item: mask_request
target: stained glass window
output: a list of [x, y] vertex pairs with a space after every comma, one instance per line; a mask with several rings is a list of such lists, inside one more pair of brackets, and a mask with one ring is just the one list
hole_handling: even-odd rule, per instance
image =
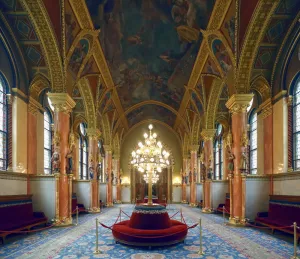
[[294, 145], [293, 150], [293, 158], [294, 170], [299, 170], [300, 168], [300, 104], [300, 80], [298, 80], [295, 86], [293, 96], [293, 145]]
[[79, 145], [79, 173], [80, 179], [87, 180], [88, 178], [88, 143], [86, 137], [86, 129], [85, 124], [81, 123], [79, 127], [80, 134]]
[[46, 110], [44, 113], [44, 173], [47, 174], [51, 174], [51, 163], [52, 145], [51, 126], [51, 116], [49, 112], [49, 111]]
[[214, 179], [217, 180], [221, 180], [223, 177], [223, 151], [222, 132], [222, 125], [220, 124], [218, 124], [217, 129], [215, 141], [214, 146]]
[[250, 116], [250, 157], [250, 174], [257, 174], [257, 113], [254, 111], [253, 111]]
[[8, 139], [7, 132], [7, 109], [6, 90], [7, 86], [1, 74], [0, 75], [0, 170], [6, 170], [7, 168], [7, 143]]

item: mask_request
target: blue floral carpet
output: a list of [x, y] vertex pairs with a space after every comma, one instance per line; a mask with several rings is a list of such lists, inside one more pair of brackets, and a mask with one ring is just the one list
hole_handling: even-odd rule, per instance
[[[118, 215], [120, 208], [130, 215], [133, 209], [133, 205], [118, 205], [113, 208], [107, 209], [101, 214], [87, 214], [79, 216], [79, 225], [66, 228], [53, 228], [39, 232], [27, 235], [18, 235], [11, 238], [8, 237], [6, 244], [0, 246], [0, 258], [37, 259], [80, 259], [107, 258], [154, 259], [189, 258], [224, 259], [244, 258], [263, 259], [285, 259], [291, 257], [293, 252], [292, 235], [285, 238], [277, 238], [281, 235], [271, 235], [266, 232], [251, 228], [236, 228], [225, 226], [221, 215], [207, 214], [202, 214], [199, 209], [181, 205], [171, 205], [168, 209], [170, 216], [174, 214], [181, 208], [187, 224], [191, 225], [199, 221], [201, 216], [203, 229], [203, 248], [205, 255], [198, 255], [199, 245], [199, 227], [190, 229], [187, 237], [184, 243], [167, 247], [153, 248], [152, 249], [126, 246], [119, 244], [115, 244], [110, 230], [99, 227], [99, 250], [103, 253], [99, 254], [92, 254], [95, 250], [95, 218], [107, 225], [112, 225], [115, 221]], [[174, 219], [180, 220], [179, 212]], [[123, 214], [122, 219], [127, 218]]]

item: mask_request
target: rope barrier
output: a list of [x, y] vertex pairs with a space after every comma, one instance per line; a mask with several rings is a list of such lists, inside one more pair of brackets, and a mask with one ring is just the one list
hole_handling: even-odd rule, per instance
[[[112, 230], [118, 233], [121, 234], [127, 235], [131, 237], [140, 238], [149, 238], [149, 236], [138, 236], [131, 234], [118, 231], [114, 229], [114, 230], [112, 228], [113, 226], [110, 227], [100, 222], [98, 223], [105, 228]], [[180, 231], [179, 231], [172, 233], [164, 235], [158, 236], [153, 236], [153, 238], [162, 238], [178, 234], [184, 231], [182, 230]], [[187, 230], [190, 229], [194, 228], [200, 223], [195, 223], [195, 224], [188, 227], [187, 226]]]
[[171, 219], [176, 216], [179, 212], [178, 210], [175, 214], [170, 217], [170, 219]]
[[33, 230], [27, 230], [11, 231], [6, 231], [0, 230], [0, 233], [31, 233], [36, 232], [47, 229], [54, 227], [54, 225], [51, 225], [46, 227]]
[[269, 226], [257, 226], [252, 224], [248, 222], [246, 224], [247, 226], [261, 229], [267, 229], [267, 228], [271, 229], [275, 228], [273, 229], [286, 229], [294, 227], [292, 226], [294, 225], [289, 226], [279, 227], [273, 227], [273, 228]]
[[128, 217], [130, 218], [130, 216], [121, 209], [121, 210], [123, 213], [124, 214]]

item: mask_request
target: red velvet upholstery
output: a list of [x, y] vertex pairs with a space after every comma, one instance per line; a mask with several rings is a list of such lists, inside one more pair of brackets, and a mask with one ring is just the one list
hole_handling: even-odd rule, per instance
[[130, 228], [129, 224], [129, 220], [127, 220], [114, 225], [112, 229], [113, 236], [116, 240], [126, 244], [137, 245], [143, 245], [148, 246], [172, 244], [180, 242], [185, 239], [188, 230], [187, 225], [175, 220], [170, 220], [170, 228], [150, 230]]
[[135, 209], [131, 216], [130, 220], [123, 221], [119, 223], [113, 225], [112, 230], [113, 235], [116, 241], [121, 243], [133, 245], [150, 246], [161, 246], [170, 244], [174, 244], [180, 242], [185, 239], [188, 229], [187, 225], [178, 221], [174, 220], [170, 220], [169, 216], [166, 210], [163, 206], [156, 204], [150, 206], [146, 204], [142, 204], [135, 207]]
[[[154, 203], [159, 203], [159, 202], [158, 198], [153, 198], [152, 201]], [[148, 198], [144, 198], [144, 203], [147, 203], [148, 202]]]
[[[269, 226], [272, 230], [277, 229], [281, 227], [291, 226], [295, 221], [299, 227], [300, 223], [300, 196], [294, 196], [274, 195], [270, 196], [269, 208], [268, 212], [259, 212], [254, 222]], [[282, 231], [289, 233], [294, 233], [293, 227], [285, 229], [279, 229]], [[298, 228], [298, 238], [299, 240], [300, 235], [300, 231]]]
[[76, 214], [76, 208], [78, 205], [78, 213], [85, 212], [86, 212], [86, 210], [83, 204], [78, 204], [77, 202], [77, 198], [76, 194], [73, 194], [72, 197], [72, 213], [73, 215]]
[[[29, 229], [34, 226], [47, 223], [48, 219], [43, 212], [33, 212], [32, 199], [32, 195], [11, 195], [7, 196], [0, 196], [0, 230], [5, 231], [14, 231], [18, 230]], [[0, 237], [4, 238], [11, 233], [0, 233]]]
[[167, 212], [160, 214], [146, 214], [133, 212], [131, 216], [130, 221], [128, 226], [132, 228], [139, 229], [153, 229], [151, 230], [158, 229], [162, 229], [169, 228], [170, 226], [170, 221], [169, 216]]

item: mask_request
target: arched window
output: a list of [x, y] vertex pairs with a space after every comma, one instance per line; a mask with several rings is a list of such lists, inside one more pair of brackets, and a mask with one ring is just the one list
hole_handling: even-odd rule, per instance
[[300, 80], [298, 80], [294, 88], [293, 97], [293, 146], [293, 162], [294, 170], [296, 170], [300, 169], [300, 104]]
[[88, 146], [86, 132], [86, 128], [85, 124], [81, 123], [79, 127], [80, 134], [79, 143], [79, 173], [80, 179], [87, 180], [88, 178]]
[[250, 155], [249, 153], [250, 159], [250, 174], [257, 174], [257, 114], [255, 110], [250, 114], [249, 123], [250, 121]]
[[223, 177], [223, 150], [222, 131], [222, 125], [220, 124], [218, 124], [217, 129], [215, 141], [214, 146], [214, 179], [217, 180], [221, 180]]
[[7, 100], [6, 93], [7, 85], [3, 77], [0, 72], [0, 169], [2, 170], [6, 170], [7, 168], [7, 146], [8, 142], [7, 123]]
[[47, 174], [51, 174], [51, 164], [52, 148], [52, 144], [51, 125], [51, 117], [50, 113], [46, 108], [46, 110], [44, 113], [44, 173]]

